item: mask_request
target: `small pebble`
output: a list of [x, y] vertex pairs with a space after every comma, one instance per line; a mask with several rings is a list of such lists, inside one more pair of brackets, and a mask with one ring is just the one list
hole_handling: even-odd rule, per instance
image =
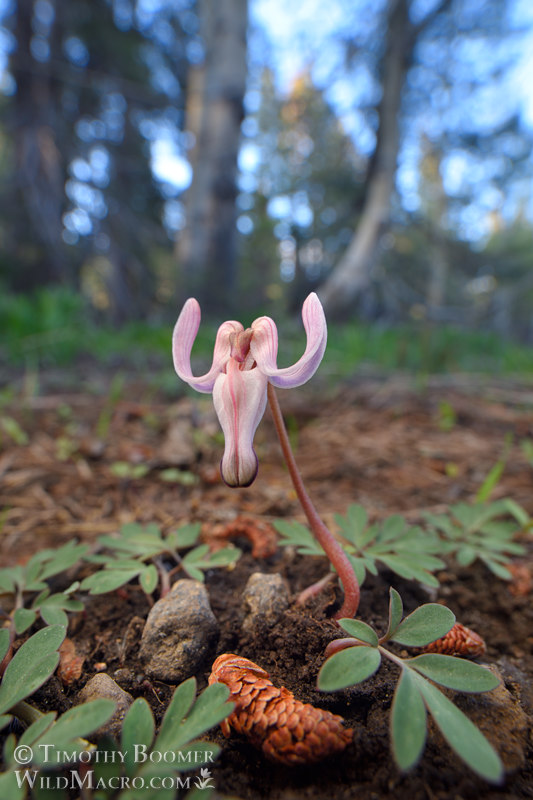
[[250, 633], [265, 626], [269, 628], [275, 625], [289, 606], [289, 595], [287, 587], [283, 579], [279, 573], [273, 574], [266, 574], [257, 572], [251, 575], [244, 590], [243, 597], [245, 616], [243, 623], [244, 630]]
[[218, 639], [219, 629], [217, 621], [211, 609], [206, 588], [203, 583], [188, 579], [176, 581], [169, 593], [154, 604], [148, 616], [141, 638], [140, 656], [145, 665], [146, 673], [150, 678], [169, 683], [179, 683], [198, 672], [207, 661], [213, 657]]
[[102, 698], [113, 700], [116, 705], [116, 709], [112, 717], [92, 736], [96, 739], [104, 735], [110, 735], [119, 741], [123, 720], [129, 708], [133, 701], [133, 697], [122, 689], [110, 676], [105, 673], [99, 673], [91, 678], [79, 693], [77, 699], [79, 704]]

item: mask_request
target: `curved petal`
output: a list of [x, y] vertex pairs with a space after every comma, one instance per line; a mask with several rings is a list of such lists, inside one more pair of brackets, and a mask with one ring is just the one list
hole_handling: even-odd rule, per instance
[[172, 344], [174, 367], [179, 377], [199, 392], [208, 393], [212, 391], [215, 382], [230, 356], [231, 347], [230, 342], [230, 334], [242, 331], [243, 327], [241, 323], [234, 321], [227, 321], [219, 327], [214, 348], [213, 361], [210, 370], [202, 376], [196, 377], [192, 374], [190, 362], [191, 350], [199, 328], [201, 316], [200, 306], [195, 298], [189, 298], [184, 305], [173, 331]]
[[271, 383], [278, 387], [287, 388], [299, 386], [309, 380], [315, 372], [323, 357], [327, 341], [327, 327], [324, 312], [320, 301], [315, 293], [311, 293], [305, 300], [302, 310], [302, 317], [307, 336], [307, 343], [305, 351], [301, 358], [292, 366], [285, 368], [277, 369], [277, 360], [278, 338], [275, 323], [268, 317], [262, 317], [252, 322], [253, 335], [250, 346], [250, 350], [259, 368], [268, 378]]
[[253, 446], [253, 437], [265, 410], [267, 399], [267, 378], [256, 368], [249, 370], [240, 370], [238, 362], [232, 358], [227, 363], [227, 373], [218, 375], [213, 391], [214, 406], [225, 437], [225, 449], [221, 464], [221, 473], [225, 483], [232, 487], [249, 486], [256, 477], [258, 466], [257, 458]]

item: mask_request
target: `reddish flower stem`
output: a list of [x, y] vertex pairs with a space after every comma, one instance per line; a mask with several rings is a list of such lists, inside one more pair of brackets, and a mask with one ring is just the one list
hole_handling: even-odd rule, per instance
[[294, 457], [278, 400], [273, 386], [269, 382], [268, 387], [268, 399], [271, 411], [282, 449], [297, 496], [303, 509], [315, 538], [324, 550], [329, 560], [336, 570], [342, 582], [344, 593], [344, 601], [339, 611], [334, 615], [334, 619], [347, 618], [353, 618], [358, 610], [360, 595], [360, 588], [352, 566], [340, 543], [336, 540], [320, 518], [306, 490], [300, 473]]

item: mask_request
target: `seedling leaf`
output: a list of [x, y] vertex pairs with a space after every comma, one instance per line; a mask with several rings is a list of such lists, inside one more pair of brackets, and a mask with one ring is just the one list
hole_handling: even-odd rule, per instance
[[326, 660], [319, 672], [317, 683], [319, 689], [323, 691], [334, 691], [348, 687], [366, 680], [378, 669], [381, 662], [381, 655], [377, 648], [362, 645], [348, 648], [337, 653]]
[[193, 676], [179, 685], [176, 690], [164, 716], [161, 726], [159, 734], [156, 740], [155, 749], [162, 751], [166, 749], [163, 745], [167, 742], [169, 746], [176, 740], [178, 731], [183, 719], [189, 711], [194, 701], [196, 690], [196, 681]]
[[400, 644], [407, 646], [422, 647], [445, 635], [452, 627], [455, 622], [455, 615], [446, 607], [432, 602], [419, 607], [401, 622], [391, 639]]
[[34, 749], [34, 763], [43, 765], [47, 763], [46, 748], [39, 745], [53, 745], [56, 753], [57, 758], [63, 750], [67, 756], [69, 752], [81, 751], [86, 748], [80, 738], [86, 736], [99, 728], [109, 720], [115, 710], [115, 703], [108, 699], [101, 698], [74, 707], [65, 712], [40, 738], [37, 745]]
[[503, 768], [500, 758], [492, 746], [478, 728], [473, 724], [469, 718], [435, 687], [419, 675], [413, 673], [416, 678], [417, 685], [429, 710], [447, 742], [472, 770], [488, 781], [495, 783], [500, 783], [503, 776]]
[[374, 647], [378, 647], [378, 637], [374, 629], [362, 621], [349, 618], [346, 618], [339, 620], [339, 625], [351, 636]]
[[65, 637], [66, 631], [65, 626], [53, 625], [42, 629], [36, 633], [22, 645], [7, 666], [0, 688], [0, 714], [8, 711], [21, 700], [29, 696], [41, 686], [52, 675], [59, 661], [58, 649]]
[[82, 581], [81, 586], [81, 590], [89, 590], [90, 595], [102, 594], [113, 591], [118, 588], [126, 584], [142, 572], [143, 566], [140, 562], [137, 568], [128, 570], [124, 569], [114, 570], [115, 569], [102, 570], [89, 576]]
[[423, 654], [407, 660], [405, 664], [435, 682], [448, 688], [472, 693], [489, 691], [495, 689], [501, 681], [489, 670], [473, 662], [451, 656], [438, 654]]
[[157, 750], [179, 750], [194, 739], [220, 722], [233, 710], [234, 704], [226, 702], [229, 695], [229, 689], [223, 684], [215, 683], [204, 690], [193, 705], [196, 688], [196, 682], [194, 678], [190, 678], [178, 687], [163, 719], [160, 731], [154, 746]]
[[141, 587], [146, 594], [151, 595], [155, 590], [158, 584], [159, 577], [158, 574], [157, 569], [154, 564], [149, 564], [141, 573], [139, 579]]
[[54, 605], [49, 606], [45, 604], [40, 610], [42, 619], [49, 625], [58, 624], [62, 625], [66, 627], [68, 624], [68, 617], [64, 610]]
[[37, 617], [37, 612], [35, 611], [23, 608], [17, 608], [13, 615], [13, 619], [16, 633], [19, 635], [26, 631], [35, 621]]
[[130, 707], [125, 717], [122, 728], [121, 739], [121, 750], [125, 755], [125, 767], [129, 775], [134, 774], [136, 768], [135, 755], [135, 744], [144, 745], [150, 749], [154, 736], [155, 724], [153, 716], [149, 706], [144, 698], [137, 698]]
[[389, 619], [386, 637], [388, 639], [392, 636], [397, 629], [401, 621], [403, 614], [403, 604], [400, 595], [392, 586], [389, 591]]
[[393, 755], [398, 766], [403, 770], [408, 770], [417, 763], [423, 751], [426, 739], [426, 710], [422, 697], [410, 670], [402, 668], [402, 673], [395, 692], [392, 705], [390, 725]]
[[10, 637], [8, 629], [2, 628], [0, 631], [0, 663], [4, 659], [9, 649], [10, 641]]
[[281, 535], [280, 542], [280, 546], [290, 546], [297, 547], [298, 552], [303, 555], [324, 556], [325, 552], [319, 544], [306, 526], [296, 521], [276, 520], [273, 525]]
[[56, 712], [49, 712], [36, 720], [24, 731], [19, 740], [19, 745], [27, 745], [32, 746], [50, 727], [56, 719]]
[[228, 716], [234, 708], [234, 703], [228, 702], [229, 690], [225, 684], [215, 683], [206, 688], [199, 696], [189, 714], [182, 724], [172, 745], [172, 749], [182, 748], [191, 741], [216, 725]]

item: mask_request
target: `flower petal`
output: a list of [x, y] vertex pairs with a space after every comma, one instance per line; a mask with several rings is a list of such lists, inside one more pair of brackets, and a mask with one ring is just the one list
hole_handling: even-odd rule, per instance
[[327, 327], [324, 312], [320, 301], [315, 293], [311, 293], [305, 300], [302, 310], [302, 317], [307, 336], [307, 343], [305, 351], [301, 358], [292, 366], [285, 368], [277, 369], [278, 336], [275, 323], [268, 317], [261, 317], [252, 323], [253, 335], [250, 346], [250, 350], [260, 370], [268, 377], [270, 382], [276, 386], [286, 388], [300, 386], [312, 377], [323, 357], [327, 341]]
[[219, 327], [214, 348], [213, 363], [208, 373], [198, 377], [193, 376], [190, 363], [191, 350], [199, 328], [201, 317], [200, 306], [195, 298], [188, 298], [179, 316], [173, 332], [172, 344], [174, 367], [179, 377], [199, 392], [208, 393], [212, 391], [217, 377], [223, 369], [231, 351], [230, 338], [231, 333], [238, 333], [243, 330], [242, 324], [235, 321], [227, 321]]
[[226, 484], [233, 487], [250, 485], [256, 477], [258, 466], [257, 458], [253, 446], [253, 437], [265, 410], [267, 399], [267, 378], [259, 369], [241, 370], [237, 361], [231, 357], [227, 364], [227, 374], [221, 373], [216, 380], [213, 392], [214, 406], [224, 434], [225, 442], [225, 449], [221, 464], [221, 473]]

